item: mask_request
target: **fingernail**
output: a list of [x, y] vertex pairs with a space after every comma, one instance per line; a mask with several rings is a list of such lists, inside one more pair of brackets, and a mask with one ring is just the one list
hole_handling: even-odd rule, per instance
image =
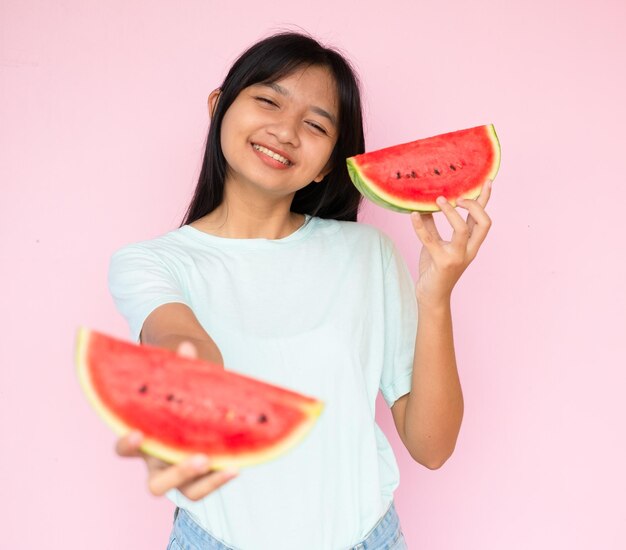
[[142, 436], [141, 432], [134, 431], [129, 434], [128, 439], [131, 445], [137, 445], [141, 442]]
[[235, 468], [228, 468], [224, 470], [224, 475], [229, 479], [231, 479], [235, 477], [239, 474], [239, 471]]
[[445, 204], [446, 200], [445, 197], [441, 196], [438, 196], [436, 200], [437, 204], [441, 205]]

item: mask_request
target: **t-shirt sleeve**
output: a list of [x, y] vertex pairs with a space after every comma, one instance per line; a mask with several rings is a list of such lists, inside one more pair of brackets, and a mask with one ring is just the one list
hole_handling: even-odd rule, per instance
[[132, 339], [138, 343], [143, 324], [150, 313], [163, 304], [175, 302], [189, 305], [178, 281], [166, 264], [152, 251], [137, 245], [128, 245], [114, 253], [110, 262], [108, 276], [109, 289], [117, 309], [125, 318], [129, 325]]
[[414, 287], [414, 283], [405, 260], [398, 251], [395, 246], [391, 243], [392, 252], [384, 274], [384, 287], [385, 343], [384, 360], [380, 388], [386, 402], [390, 408], [398, 398], [410, 392], [413, 368], [414, 350], [417, 327], [417, 304]]

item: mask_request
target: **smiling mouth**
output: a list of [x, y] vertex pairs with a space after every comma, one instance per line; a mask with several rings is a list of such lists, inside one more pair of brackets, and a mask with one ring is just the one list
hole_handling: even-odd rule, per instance
[[260, 145], [253, 143], [252, 146], [254, 149], [280, 162], [286, 166], [294, 164], [286, 158]]

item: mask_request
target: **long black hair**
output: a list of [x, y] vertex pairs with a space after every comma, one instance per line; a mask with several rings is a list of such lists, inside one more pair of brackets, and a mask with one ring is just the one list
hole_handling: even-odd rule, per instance
[[349, 179], [345, 158], [364, 152], [364, 138], [362, 112], [358, 77], [348, 61], [337, 50], [325, 47], [310, 36], [294, 32], [280, 32], [258, 42], [245, 51], [234, 63], [220, 88], [221, 92], [210, 124], [202, 166], [195, 192], [181, 225], [189, 224], [211, 212], [222, 203], [226, 171], [226, 162], [220, 143], [220, 132], [224, 114], [243, 89], [254, 84], [279, 80], [301, 67], [312, 66], [326, 67], [335, 78], [339, 102], [339, 135], [331, 156], [332, 169], [321, 182], [310, 184], [296, 192], [291, 205], [292, 212], [330, 219], [355, 221], [361, 201], [361, 195]]

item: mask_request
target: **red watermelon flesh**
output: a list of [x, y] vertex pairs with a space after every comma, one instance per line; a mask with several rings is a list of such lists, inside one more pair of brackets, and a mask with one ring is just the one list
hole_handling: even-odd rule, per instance
[[493, 180], [498, 172], [500, 161], [500, 145], [493, 125], [484, 125], [473, 128], [443, 134], [354, 156], [347, 159], [348, 171], [353, 182], [363, 195], [378, 205], [395, 211], [404, 212], [417, 211], [430, 212], [441, 210], [435, 201], [441, 194], [454, 206], [458, 197], [474, 199], [479, 195], [484, 184], [488, 179]]
[[233, 372], [200, 360], [182, 357], [170, 351], [150, 346], [140, 346], [83, 328], [78, 334], [77, 363], [81, 385], [89, 400], [101, 417], [121, 436], [134, 429], [140, 430], [144, 435], [142, 450], [167, 462], [175, 463], [194, 453], [209, 455], [213, 469], [248, 466], [271, 460], [290, 449], [302, 440], [316, 422], [323, 408], [321, 401], [284, 388]]

